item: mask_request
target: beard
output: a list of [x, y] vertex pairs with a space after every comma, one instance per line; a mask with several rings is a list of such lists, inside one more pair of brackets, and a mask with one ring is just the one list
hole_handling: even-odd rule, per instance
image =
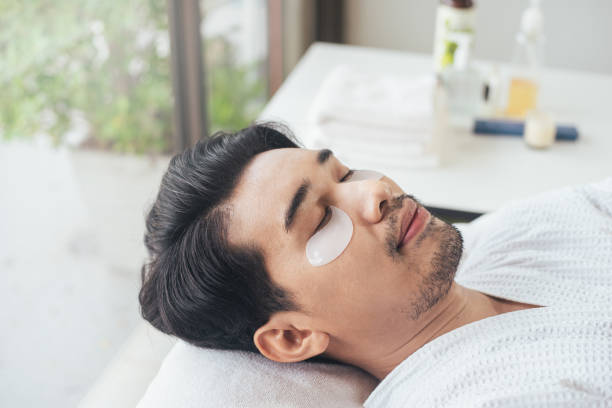
[[435, 251], [427, 267], [426, 273], [419, 286], [417, 297], [412, 301], [409, 314], [411, 320], [418, 320], [421, 315], [440, 302], [448, 293], [452, 285], [463, 250], [463, 240], [460, 232], [454, 226], [436, 218], [433, 218], [416, 242], [417, 247], [430, 236], [438, 239], [438, 247]]
[[[420, 316], [438, 303], [448, 294], [452, 285], [463, 250], [463, 239], [460, 232], [452, 225], [432, 215], [430, 220], [420, 235], [416, 238], [413, 250], [417, 251], [426, 240], [435, 240], [437, 246], [428, 263], [420, 260], [408, 260], [410, 269], [415, 270], [418, 276], [423, 277], [418, 287], [418, 293], [407, 312], [411, 320], [418, 320]], [[416, 198], [406, 193], [390, 201], [390, 215], [387, 223], [386, 250], [387, 255], [395, 262], [407, 261], [405, 257], [398, 248], [397, 238], [400, 221], [398, 215], [405, 199], [410, 199], [422, 206]]]

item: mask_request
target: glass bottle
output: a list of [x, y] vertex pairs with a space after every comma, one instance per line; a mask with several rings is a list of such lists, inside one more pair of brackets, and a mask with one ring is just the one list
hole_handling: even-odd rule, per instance
[[542, 48], [544, 40], [542, 27], [543, 21], [539, 0], [531, 0], [531, 5], [523, 12], [519, 31], [516, 37], [516, 45], [512, 64], [509, 75], [507, 95], [507, 103], [505, 113], [508, 117], [524, 118], [529, 111], [536, 108], [538, 98], [540, 69], [542, 62]]
[[441, 0], [437, 10], [434, 43], [434, 69], [437, 75], [447, 68], [463, 69], [467, 66], [472, 50], [474, 36], [475, 20], [475, 9], [473, 0]]

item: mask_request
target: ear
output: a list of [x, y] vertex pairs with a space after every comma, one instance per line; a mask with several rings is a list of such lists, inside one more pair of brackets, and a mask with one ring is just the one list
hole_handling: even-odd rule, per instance
[[264, 325], [259, 328], [255, 333], [253, 339], [256, 346], [262, 355], [271, 360], [279, 362], [294, 362], [303, 361], [322, 353], [327, 349], [329, 342], [329, 334], [320, 331], [309, 329], [298, 329], [292, 323], [289, 314], [277, 313]]

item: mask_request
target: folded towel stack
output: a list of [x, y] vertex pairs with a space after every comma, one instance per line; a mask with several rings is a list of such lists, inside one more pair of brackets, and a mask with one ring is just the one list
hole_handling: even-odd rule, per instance
[[327, 147], [333, 150], [338, 157], [348, 165], [361, 168], [399, 168], [432, 167], [438, 165], [438, 158], [433, 149], [434, 118], [433, 111], [433, 99], [434, 81], [433, 77], [408, 78], [391, 76], [375, 76], [359, 72], [349, 66], [339, 66], [329, 74], [323, 83], [312, 105], [308, 119], [312, 139], [313, 149]]

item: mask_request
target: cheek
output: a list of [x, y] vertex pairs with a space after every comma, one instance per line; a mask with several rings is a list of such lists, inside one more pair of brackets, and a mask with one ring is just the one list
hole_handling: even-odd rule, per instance
[[339, 319], [343, 315], [348, 314], [352, 311], [359, 311], [370, 302], [375, 301], [381, 293], [388, 291], [388, 286], [392, 286], [389, 279], [392, 275], [391, 267], [380, 253], [380, 247], [374, 247], [374, 243], [361, 242], [354, 238], [343, 253], [332, 262], [321, 267], [310, 267], [308, 273], [310, 282], [304, 283], [304, 287], [309, 287], [308, 296], [315, 300], [311, 306], [323, 314], [336, 315]]
[[419, 291], [422, 281], [428, 277], [431, 260], [435, 247], [433, 240], [427, 240], [421, 247], [393, 257], [386, 252], [385, 244], [379, 238], [366, 234], [355, 237], [343, 255], [336, 261], [338, 269], [335, 273], [334, 280], [337, 289], [336, 296], [340, 296], [357, 309], [365, 305], [369, 308], [377, 309], [392, 308], [398, 305], [404, 305], [407, 299], [413, 298]]
[[305, 308], [314, 314], [330, 321], [346, 319], [361, 315], [365, 319], [375, 316], [383, 310], [392, 310], [412, 297], [425, 275], [422, 264], [427, 264], [427, 254], [431, 247], [431, 242], [427, 243], [417, 250], [410, 251], [397, 260], [389, 256], [381, 239], [362, 230], [356, 231], [345, 250], [333, 261], [322, 266], [314, 267], [307, 261], [305, 248], [290, 248], [278, 246], [279, 251], [275, 254], [285, 254], [285, 256], [277, 256], [275, 270], [283, 270], [283, 285], [295, 294], [298, 302]]

